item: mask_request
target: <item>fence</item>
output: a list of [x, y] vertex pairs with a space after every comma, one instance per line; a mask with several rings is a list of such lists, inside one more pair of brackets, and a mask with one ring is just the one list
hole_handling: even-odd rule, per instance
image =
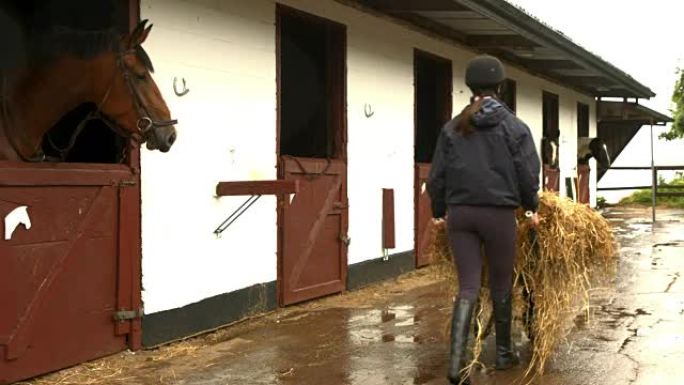
[[[652, 173], [652, 184], [648, 186], [631, 186], [617, 187], [597, 188], [597, 191], [609, 191], [632, 190], [651, 190], [652, 204], [652, 220], [654, 224], [656, 221], [656, 206], [658, 197], [684, 197], [684, 185], [680, 186], [658, 186], [658, 173], [661, 171], [684, 171], [684, 166], [652, 166], [650, 167], [611, 167], [607, 170], [650, 170]], [[667, 189], [667, 191], [659, 191], [659, 189]]]

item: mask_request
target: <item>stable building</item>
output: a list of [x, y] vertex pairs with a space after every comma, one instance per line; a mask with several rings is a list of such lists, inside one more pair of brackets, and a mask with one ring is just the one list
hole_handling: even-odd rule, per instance
[[[165, 85], [182, 78], [191, 92], [179, 98], [166, 86], [166, 99], [179, 120], [179, 142], [170, 154], [142, 153], [142, 203], [143, 342], [150, 346], [226, 324], [248, 314], [340, 292], [430, 263], [427, 252], [430, 212], [425, 183], [439, 128], [466, 105], [470, 95], [463, 78], [466, 61], [482, 52], [496, 55], [507, 63], [508, 76], [503, 99], [532, 130], [544, 160], [544, 187], [577, 198], [578, 178], [589, 193], [581, 198], [595, 206], [597, 166], [577, 168], [578, 137], [597, 137], [597, 98], [650, 98], [654, 92], [558, 32], [505, 1], [280, 1], [223, 2], [142, 0], [141, 16], [156, 23], [147, 45], [157, 67], [156, 80]], [[551, 154], [543, 154], [542, 140], [552, 141]], [[229, 227], [218, 226], [233, 213]]]
[[[579, 138], [599, 138], [600, 104], [617, 97], [626, 109], [655, 94], [619, 69], [569, 40], [566, 36], [503, 0], [249, 0], [130, 0], [121, 19], [135, 25], [139, 19], [149, 19], [155, 26], [145, 44], [156, 70], [153, 76], [178, 123], [178, 140], [169, 154], [131, 148], [126, 164], [73, 163], [29, 165], [0, 161], [0, 206], [3, 215], [23, 201], [27, 189], [36, 195], [28, 206], [35, 226], [0, 246], [1, 259], [11, 256], [17, 283], [32, 273], [25, 255], [28, 246], [36, 244], [53, 259], [39, 270], [58, 291], [38, 285], [24, 288], [12, 306], [18, 310], [0, 320], [0, 373], [0, 382], [21, 379], [125, 349], [151, 347], [200, 333], [273, 309], [358, 288], [429, 264], [430, 205], [425, 185], [439, 129], [468, 103], [470, 93], [463, 80], [466, 62], [480, 53], [494, 54], [505, 62], [508, 76], [501, 99], [531, 128], [545, 164], [542, 176], [545, 188], [595, 206], [598, 169], [595, 161], [578, 168]], [[611, 120], [609, 147], [618, 152], [626, 143], [619, 124]], [[50, 305], [50, 290], [81, 305], [62, 311]], [[77, 314], [95, 314], [92, 309], [100, 311], [92, 324], [61, 331], [51, 325], [78, 325]], [[68, 223], [69, 245], [56, 244], [49, 227]], [[81, 209], [93, 204], [102, 216], [81, 217]], [[59, 199], [47, 198], [57, 186], [62, 194]], [[616, 108], [603, 109], [615, 120]], [[106, 261], [93, 266], [91, 257]]]

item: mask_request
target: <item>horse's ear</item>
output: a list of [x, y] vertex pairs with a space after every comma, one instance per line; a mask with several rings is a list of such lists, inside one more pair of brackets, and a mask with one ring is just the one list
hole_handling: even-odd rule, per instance
[[145, 28], [148, 21], [149, 20], [145, 19], [140, 22], [136, 27], [128, 36], [125, 40], [126, 48], [131, 49], [141, 44], [146, 38], [149, 33], [150, 28]]
[[142, 45], [146, 40], [153, 26], [153, 24], [151, 24], [146, 28], [145, 28], [138, 39], [138, 44], [136, 45]]

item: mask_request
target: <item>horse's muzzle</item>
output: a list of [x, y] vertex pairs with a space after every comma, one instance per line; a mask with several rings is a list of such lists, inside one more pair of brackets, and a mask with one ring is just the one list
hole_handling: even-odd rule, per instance
[[177, 134], [174, 126], [165, 126], [161, 127], [155, 127], [150, 130], [147, 139], [147, 148], [150, 150], [158, 150], [161, 152], [165, 153], [169, 151], [175, 142], [177, 138]]

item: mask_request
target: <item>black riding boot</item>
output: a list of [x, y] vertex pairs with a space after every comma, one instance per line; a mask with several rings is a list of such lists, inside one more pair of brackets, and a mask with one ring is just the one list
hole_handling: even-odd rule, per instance
[[461, 373], [466, 364], [467, 340], [468, 335], [475, 302], [465, 299], [458, 299], [454, 305], [451, 330], [451, 343], [449, 369], [448, 374], [448, 378], [451, 384], [471, 385], [469, 378]]
[[496, 362], [495, 369], [502, 370], [508, 369], [518, 364], [519, 360], [512, 348], [511, 339], [512, 300], [510, 294], [502, 300], [493, 300], [493, 304], [495, 321], [496, 349]]

